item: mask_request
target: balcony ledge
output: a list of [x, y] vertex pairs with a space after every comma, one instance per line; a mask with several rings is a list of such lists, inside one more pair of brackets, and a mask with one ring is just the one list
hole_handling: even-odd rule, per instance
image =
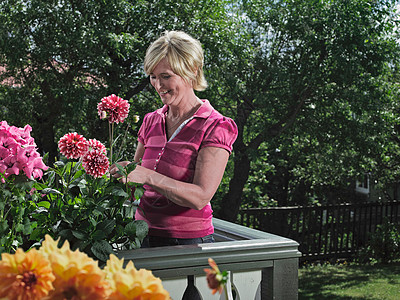
[[[208, 267], [208, 257], [213, 258], [221, 270], [229, 270], [231, 274], [247, 272], [264, 272], [262, 281], [264, 281], [264, 292], [260, 292], [254, 299], [297, 299], [297, 276], [298, 258], [302, 255], [298, 250], [299, 244], [292, 240], [214, 218], [215, 236], [216, 243], [163, 247], [122, 251], [117, 256], [134, 263], [137, 269], [144, 268], [152, 271], [154, 275], [164, 280], [181, 277], [185, 279], [189, 276], [204, 276], [204, 268]], [[283, 284], [289, 284], [286, 288]]]

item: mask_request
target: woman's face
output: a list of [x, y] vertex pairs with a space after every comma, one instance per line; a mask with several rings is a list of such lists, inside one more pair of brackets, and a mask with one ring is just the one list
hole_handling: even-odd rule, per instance
[[157, 64], [152, 73], [150, 73], [150, 81], [153, 86], [159, 94], [163, 104], [176, 106], [180, 104], [193, 90], [192, 86], [188, 83], [181, 77], [173, 72], [166, 58], [164, 58]]

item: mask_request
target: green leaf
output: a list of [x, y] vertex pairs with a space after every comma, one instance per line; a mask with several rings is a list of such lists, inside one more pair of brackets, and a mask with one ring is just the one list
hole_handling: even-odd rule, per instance
[[54, 162], [54, 167], [59, 168], [61, 168], [65, 166], [65, 163], [62, 161], [58, 161]]
[[105, 239], [107, 235], [104, 231], [100, 230], [97, 230], [93, 233], [92, 238], [92, 239], [96, 241], [100, 240]]
[[116, 230], [116, 236], [118, 237], [122, 237], [124, 234], [124, 227], [121, 225], [117, 225]]
[[51, 188], [46, 188], [41, 191], [41, 192], [45, 194], [61, 194], [59, 195], [63, 194], [59, 191], [55, 189]]
[[66, 240], [71, 240], [73, 235], [72, 236], [72, 231], [69, 229], [64, 229], [62, 230], [57, 234], [61, 237], [61, 238], [59, 242], [59, 246], [60, 245]]
[[144, 191], [142, 187], [136, 187], [134, 194], [135, 199], [138, 200], [143, 196]]
[[51, 172], [48, 172], [47, 183], [49, 186], [53, 184], [55, 180], [55, 175], [57, 174], [53, 171], [49, 171]]
[[50, 202], [46, 201], [41, 201], [37, 203], [38, 208], [39, 207], [43, 207], [49, 209], [50, 207]]
[[125, 168], [121, 165], [117, 163], [114, 164], [117, 166], [117, 167], [119, 171], [118, 170], [118, 174], [123, 175], [121, 176], [126, 176], [127, 174]]
[[18, 215], [16, 215], [20, 218], [22, 218], [24, 216], [26, 208], [24, 207], [20, 208], [18, 211]]
[[[79, 161], [80, 162], [76, 162], [73, 166], [72, 172], [74, 173], [74, 177], [72, 178], [76, 178], [82, 175], [83, 173], [84, 175], [84, 170], [82, 170], [81, 165], [82, 167], [82, 163]], [[76, 175], [79, 174], [78, 176]]]
[[87, 234], [81, 231], [73, 230], [72, 231], [73, 236], [80, 240], [86, 240], [88, 236], [87, 235]]
[[90, 240], [77, 240], [74, 244], [74, 248], [77, 249], [78, 249], [83, 252], [87, 252], [85, 250], [86, 247], [90, 245], [92, 241]]
[[66, 221], [72, 224], [75, 220], [80, 214], [80, 211], [71, 206], [67, 211], [67, 213], [65, 215], [65, 221]]
[[15, 228], [16, 232], [23, 232], [24, 228], [24, 225], [22, 224], [17, 224], [16, 229]]
[[33, 231], [33, 229], [37, 227], [37, 223], [36, 222], [30, 223], [32, 222], [27, 222], [26, 224], [25, 222], [22, 233], [25, 235], [30, 235]]
[[113, 219], [109, 220], [105, 220], [100, 223], [97, 225], [97, 229], [103, 231], [105, 234], [106, 235], [110, 234], [113, 230], [115, 227], [116, 223], [117, 222]]
[[141, 244], [141, 240], [140, 240], [137, 238], [135, 238], [135, 240], [133, 244], [134, 244], [134, 249], [136, 249], [140, 248]]
[[101, 261], [106, 262], [109, 258], [110, 254], [113, 254], [114, 252], [112, 247], [108, 242], [104, 240], [99, 240], [101, 241], [95, 241], [92, 246], [91, 249], [92, 252], [96, 257], [98, 259]]
[[127, 175], [128, 174], [130, 173], [136, 168], [137, 164], [138, 163], [132, 162], [130, 163], [125, 167]]
[[46, 231], [45, 229], [41, 228], [38, 228], [34, 229], [30, 235], [30, 239], [33, 240], [37, 240], [41, 239], [44, 235], [44, 234]]
[[125, 234], [132, 239], [134, 239], [136, 236], [136, 224], [133, 220], [133, 222], [129, 223], [125, 226]]
[[8, 231], [9, 226], [7, 221], [5, 220], [3, 221], [1, 221], [0, 224], [0, 235], [2, 235], [6, 232]]
[[97, 206], [99, 207], [97, 207], [93, 210], [93, 214], [94, 216], [98, 216], [102, 215], [105, 211], [106, 209], [103, 207]]
[[98, 182], [98, 186], [103, 187], [106, 183], [106, 179], [104, 176], [100, 178], [97, 178]]
[[116, 187], [112, 190], [112, 194], [116, 196], [126, 197], [130, 196], [120, 187]]
[[145, 239], [144, 238], [148, 233], [148, 226], [146, 222], [142, 220], [136, 220], [129, 223], [125, 226], [125, 232], [133, 241], [136, 237], [139, 238], [141, 240]]
[[82, 189], [86, 187], [87, 183], [87, 181], [83, 178], [80, 180], [79, 181], [77, 185], [79, 187]]
[[134, 220], [136, 221], [133, 221], [137, 223], [137, 227], [136, 231], [137, 237], [141, 240], [142, 240], [147, 236], [148, 232], [148, 226], [146, 222], [142, 220]]

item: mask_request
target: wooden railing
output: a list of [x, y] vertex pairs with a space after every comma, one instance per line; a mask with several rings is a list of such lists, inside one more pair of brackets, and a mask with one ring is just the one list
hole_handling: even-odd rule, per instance
[[322, 206], [304, 207], [277, 207], [260, 209], [260, 208], [247, 209], [243, 210], [239, 213], [239, 223], [243, 225], [289, 238], [295, 240], [300, 244], [299, 249], [302, 254], [301, 260], [333, 260], [346, 258], [350, 258], [357, 254], [362, 248], [367, 246], [370, 235], [376, 230], [376, 227], [386, 221], [397, 224], [400, 223], [400, 201], [392, 201], [390, 202], [381, 203], [343, 204]]
[[[188, 299], [193, 300], [202, 299], [206, 300], [221, 299], [249, 300], [256, 299], [276, 299], [289, 300], [298, 298], [298, 258], [302, 255], [298, 250], [298, 243], [289, 239], [245, 227], [214, 218], [215, 234], [216, 243], [206, 244], [164, 247], [123, 251], [117, 255], [127, 261], [132, 260], [137, 269], [144, 268], [152, 271], [154, 275], [161, 278], [164, 286], [169, 292], [173, 300]], [[204, 269], [208, 267], [208, 257], [214, 258], [221, 271], [225, 270], [229, 272], [229, 281], [227, 285], [227, 295], [212, 295], [206, 281]]]

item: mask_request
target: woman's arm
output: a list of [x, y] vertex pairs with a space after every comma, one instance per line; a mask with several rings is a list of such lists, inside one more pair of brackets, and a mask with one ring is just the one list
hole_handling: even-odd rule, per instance
[[[171, 201], [181, 206], [187, 207], [199, 210], [209, 203], [216, 191], [222, 179], [229, 156], [229, 152], [225, 149], [214, 147], [205, 147], [199, 151], [197, 159], [193, 183], [188, 183], [179, 181], [138, 165], [135, 170], [128, 175], [128, 181], [149, 185], [158, 192], [166, 197]], [[138, 155], [143, 155], [144, 147], [139, 143], [137, 151], [135, 155], [135, 162]]]
[[136, 163], [140, 161], [140, 158], [141, 160], [144, 154], [145, 150], [145, 149], [144, 145], [142, 143], [138, 142], [137, 148], [134, 156], [134, 162]]

